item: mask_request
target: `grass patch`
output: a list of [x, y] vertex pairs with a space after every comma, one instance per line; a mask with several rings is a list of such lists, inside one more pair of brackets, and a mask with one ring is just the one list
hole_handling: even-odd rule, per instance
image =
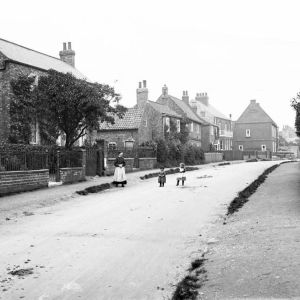
[[270, 173], [276, 169], [281, 164], [277, 164], [272, 166], [264, 171], [259, 177], [243, 190], [239, 192], [237, 197], [235, 197], [228, 207], [227, 212], [227, 216], [232, 214], [239, 210], [245, 203], [249, 201], [249, 197], [254, 193], [255, 193], [257, 189], [266, 179], [269, 173]]
[[177, 285], [176, 289], [171, 299], [174, 300], [196, 300], [199, 293], [199, 290], [207, 279], [206, 271], [207, 272], [203, 266], [205, 260], [206, 259], [202, 258], [201, 259], [197, 259], [192, 262], [190, 268], [188, 269], [189, 273], [189, 274], [182, 279]]

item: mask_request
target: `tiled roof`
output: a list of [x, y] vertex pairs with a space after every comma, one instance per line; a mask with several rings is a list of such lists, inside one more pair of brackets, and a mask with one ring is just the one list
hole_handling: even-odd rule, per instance
[[100, 126], [100, 130], [115, 130], [134, 129], [138, 129], [142, 120], [143, 110], [140, 109], [136, 107], [132, 108], [128, 108], [122, 119], [115, 116], [115, 122], [114, 124], [110, 124], [106, 122], [101, 123]]
[[33, 50], [11, 42], [1, 39], [0, 40], [0, 50], [7, 58], [7, 59], [28, 65], [39, 68], [45, 70], [53, 69], [60, 72], [65, 73], [72, 73], [76, 77], [80, 79], [86, 79], [86, 76], [85, 76], [75, 68], [68, 64], [58, 58], [50, 56], [46, 54]]
[[161, 95], [158, 99], [158, 101], [164, 97], [167, 97], [173, 101], [176, 105], [180, 107], [183, 112], [185, 113], [187, 118], [195, 122], [202, 124], [206, 124], [207, 122], [198, 116], [192, 109], [192, 108], [183, 101], [173, 96], [169, 95], [165, 96]]
[[146, 102], [157, 111], [162, 114], [179, 118], [183, 118], [181, 116], [174, 111], [172, 110], [166, 105], [161, 104], [156, 102], [150, 101]]
[[273, 123], [277, 128], [278, 126], [277, 125], [272, 119], [255, 100], [252, 100], [251, 102], [236, 122], [237, 123], [262, 123], [268, 122]]
[[213, 116], [216, 117], [227, 120], [229, 120], [231, 119], [220, 112], [215, 108], [212, 105], [208, 104], [210, 105], [205, 105], [202, 103], [198, 101], [197, 102], [198, 107], [199, 105], [200, 111], [206, 111]]

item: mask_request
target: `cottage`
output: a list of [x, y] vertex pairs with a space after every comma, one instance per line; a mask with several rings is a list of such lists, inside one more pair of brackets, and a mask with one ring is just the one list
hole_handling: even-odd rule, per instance
[[276, 152], [278, 147], [278, 126], [256, 101], [257, 100], [251, 100], [248, 106], [239, 118], [235, 123], [233, 137], [233, 144], [234, 150], [238, 150], [245, 151], [249, 150], [266, 151]]
[[[36, 77], [47, 74], [47, 70], [52, 69], [64, 73], [71, 73], [76, 77], [80, 79], [85, 79], [86, 77], [79, 71], [75, 67], [75, 52], [72, 48], [71, 43], [63, 43], [63, 50], [59, 52], [60, 59], [22, 46], [0, 38], [0, 142], [6, 142], [8, 138], [10, 127], [9, 108], [11, 97], [12, 97], [10, 83], [12, 79], [16, 79], [21, 75], [31, 75]], [[39, 143], [40, 141], [37, 127], [35, 128], [32, 138], [32, 143]]]
[[179, 129], [180, 129], [181, 116], [177, 113], [166, 106], [149, 100], [148, 97], [148, 90], [145, 79], [144, 81], [139, 83], [139, 86], [136, 91], [137, 95], [137, 104], [133, 107], [128, 109], [123, 118], [115, 117], [115, 124], [102, 123], [96, 135], [96, 139], [100, 140], [105, 140], [107, 143], [109, 148], [116, 148], [129, 150], [146, 142], [157, 140], [164, 137], [165, 125], [170, 123], [170, 121], [175, 121]]

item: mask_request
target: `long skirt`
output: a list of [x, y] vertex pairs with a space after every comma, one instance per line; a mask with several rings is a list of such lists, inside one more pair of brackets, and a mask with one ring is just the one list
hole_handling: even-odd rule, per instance
[[123, 167], [116, 167], [115, 170], [113, 179], [113, 183], [116, 184], [126, 184], [127, 182], [126, 176], [125, 173], [125, 168]]

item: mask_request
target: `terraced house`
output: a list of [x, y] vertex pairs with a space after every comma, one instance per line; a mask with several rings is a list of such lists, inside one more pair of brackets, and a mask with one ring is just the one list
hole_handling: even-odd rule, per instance
[[162, 89], [162, 94], [157, 100], [157, 102], [163, 105], [167, 106], [172, 110], [179, 114], [180, 116], [188, 121], [189, 131], [189, 143], [201, 147], [205, 151], [211, 150], [211, 145], [216, 144], [218, 139], [218, 135], [217, 126], [209, 121], [205, 120], [201, 117], [197, 115], [196, 110], [192, 106], [189, 100], [188, 92], [186, 91], [183, 92], [182, 99], [180, 99], [169, 94], [166, 84]]
[[[6, 142], [9, 136], [10, 124], [9, 111], [10, 101], [12, 96], [10, 84], [11, 80], [17, 78], [21, 75], [26, 75], [35, 76], [37, 80], [39, 76], [47, 74], [48, 69], [52, 69], [64, 73], [71, 73], [76, 77], [80, 79], [85, 79], [86, 77], [79, 71], [75, 67], [75, 52], [72, 48], [70, 42], [66, 43], [63, 43], [63, 50], [59, 52], [60, 58], [57, 58], [17, 44], [0, 38], [0, 142]], [[38, 144], [40, 141], [38, 130], [38, 124], [33, 124], [32, 144]]]
[[197, 93], [195, 99], [191, 100], [190, 104], [194, 110], [197, 114], [199, 116], [208, 122], [212, 123], [218, 127], [218, 136], [219, 138], [215, 140], [214, 144], [215, 150], [231, 150], [233, 141], [233, 131], [231, 118], [226, 116], [220, 112], [213, 106], [209, 102], [209, 98], [207, 93]]

